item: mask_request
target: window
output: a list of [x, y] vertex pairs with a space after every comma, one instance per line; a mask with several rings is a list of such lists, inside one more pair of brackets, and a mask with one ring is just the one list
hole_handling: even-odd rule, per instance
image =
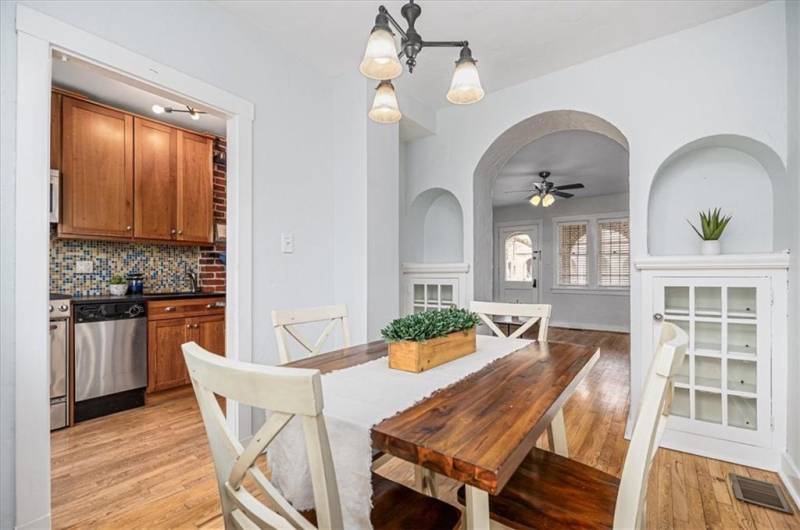
[[584, 222], [576, 222], [572, 223], [561, 223], [557, 224], [558, 236], [558, 284], [565, 286], [588, 286], [587, 269], [587, 258], [588, 254], [587, 237], [588, 224]]
[[629, 220], [625, 219], [604, 220], [598, 221], [599, 242], [598, 265], [599, 270], [598, 285], [606, 287], [628, 287], [630, 283], [630, 255], [629, 232]]
[[523, 234], [514, 234], [506, 238], [505, 243], [505, 281], [531, 282], [533, 275], [533, 262], [532, 242], [530, 236]]

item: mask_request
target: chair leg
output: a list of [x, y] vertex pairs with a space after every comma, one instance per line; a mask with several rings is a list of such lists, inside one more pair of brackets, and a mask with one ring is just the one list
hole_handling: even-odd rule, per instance
[[485, 491], [466, 484], [466, 530], [486, 530], [490, 529], [489, 500], [488, 493]]
[[437, 498], [438, 496], [438, 491], [436, 481], [435, 473], [429, 469], [419, 465], [414, 465], [414, 471], [415, 485], [416, 489], [430, 496]]
[[563, 413], [563, 409], [560, 409], [554, 417], [550, 424], [547, 428], [547, 432], [550, 449], [555, 453], [561, 456], [569, 457], [569, 453], [564, 418]]

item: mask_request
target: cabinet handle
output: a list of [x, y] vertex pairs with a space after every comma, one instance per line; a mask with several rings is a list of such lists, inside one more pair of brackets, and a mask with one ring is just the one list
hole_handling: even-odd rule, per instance
[[165, 307], [164, 310], [166, 312], [173, 312], [177, 309], [176, 308], [175, 306], [167, 306], [169, 307]]
[[660, 313], [656, 313], [652, 316], [654, 320], [659, 322], [663, 320], [664, 316]]
[[196, 329], [197, 328], [199, 327], [199, 324], [193, 324], [192, 327]]
[[177, 232], [178, 235], [182, 235], [183, 231], [179, 229]]
[[177, 230], [173, 228], [173, 230], [172, 228], [170, 232], [173, 236], [174, 235], [177, 233]]
[[58, 326], [56, 325], [50, 325], [49, 327], [50, 331], [53, 331], [58, 329]]
[[186, 326], [187, 328], [191, 328], [192, 326], [191, 324], [187, 324]]
[[131, 231], [132, 230], [132, 226], [131, 225], [127, 225], [126, 228], [127, 231]]

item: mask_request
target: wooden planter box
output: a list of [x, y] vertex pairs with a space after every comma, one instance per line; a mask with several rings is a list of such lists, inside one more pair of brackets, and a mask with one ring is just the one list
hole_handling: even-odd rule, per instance
[[467, 330], [455, 332], [445, 336], [420, 342], [405, 341], [390, 343], [388, 347], [389, 353], [389, 367], [395, 369], [418, 373], [467, 355], [476, 351], [476, 327]]

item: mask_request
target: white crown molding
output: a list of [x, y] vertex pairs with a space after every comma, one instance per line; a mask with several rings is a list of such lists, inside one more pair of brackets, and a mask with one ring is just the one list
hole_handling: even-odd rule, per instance
[[789, 249], [780, 252], [770, 253], [746, 254], [723, 254], [711, 256], [701, 255], [666, 256], [647, 256], [636, 259], [634, 265], [637, 270], [694, 270], [747, 269], [788, 269], [790, 260]]
[[437, 273], [437, 274], [446, 273], [453, 273], [464, 274], [469, 272], [469, 263], [417, 263], [411, 262], [409, 263], [402, 263], [401, 269], [404, 274]]

